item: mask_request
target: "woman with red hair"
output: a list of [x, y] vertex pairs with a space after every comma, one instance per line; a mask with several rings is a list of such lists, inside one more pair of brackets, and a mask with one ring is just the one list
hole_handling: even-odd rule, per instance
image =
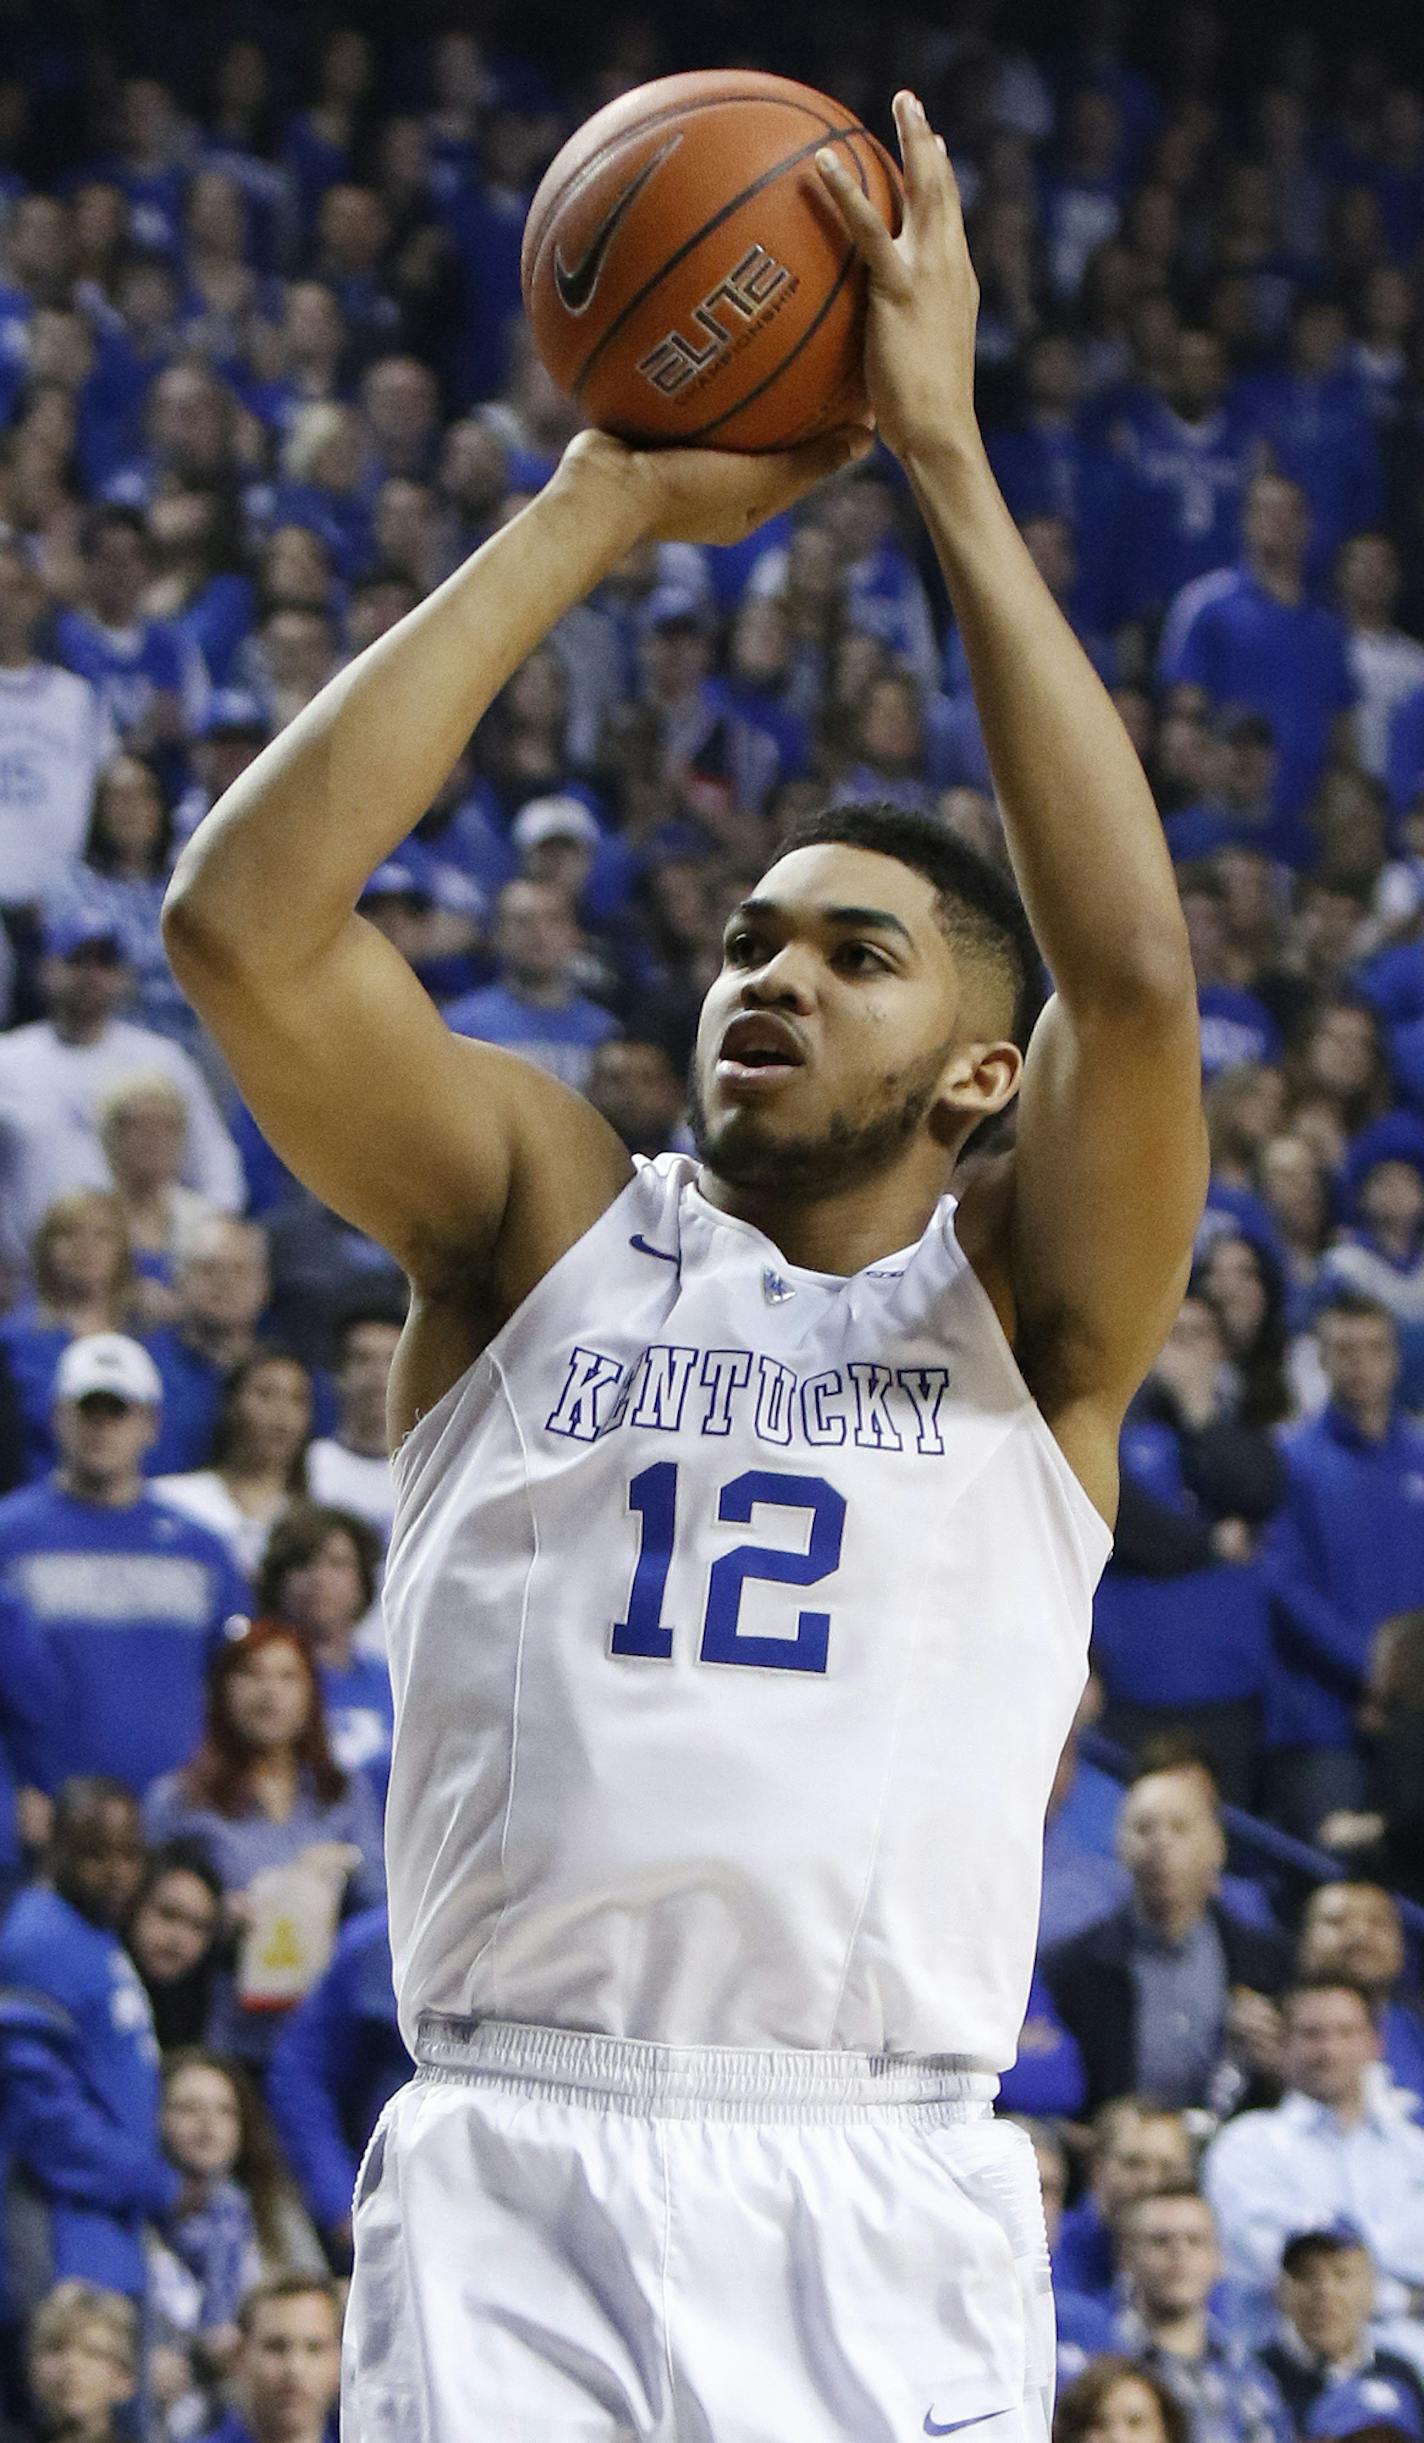
[[[332, 1886], [346, 1906], [367, 1907], [385, 1897], [380, 1828], [375, 1800], [364, 1775], [346, 1775], [332, 1758], [316, 1672], [299, 1633], [281, 1622], [259, 1621], [220, 1649], [210, 1669], [205, 1737], [187, 1766], [155, 1783], [145, 1800], [145, 1826], [150, 1843], [195, 1836], [207, 1847], [225, 1889], [229, 1925], [238, 1937], [236, 1964], [219, 1981], [210, 2041], [252, 2062], [265, 2060], [286, 2004], [300, 1998], [300, 1987], [289, 1990], [294, 1944], [315, 1940], [311, 1979], [322, 1966], [319, 1938], [295, 1931], [312, 1886]], [[270, 1925], [273, 1957], [253, 1961], [251, 1936]], [[274, 1874], [300, 1867], [295, 1901], [292, 1883], [273, 1884]]]

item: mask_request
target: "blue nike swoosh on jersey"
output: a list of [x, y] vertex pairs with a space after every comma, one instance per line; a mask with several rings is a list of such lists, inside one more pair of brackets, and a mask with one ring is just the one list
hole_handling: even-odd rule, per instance
[[681, 1262], [679, 1252], [660, 1249], [648, 1242], [639, 1232], [630, 1236], [629, 1244], [637, 1251], [677, 1265]]
[[932, 2411], [926, 2413], [923, 2430], [927, 2436], [947, 2436], [1002, 2414], [1002, 2410], [993, 2410], [979, 2413], [974, 2416], [941, 2424], [934, 2420]]

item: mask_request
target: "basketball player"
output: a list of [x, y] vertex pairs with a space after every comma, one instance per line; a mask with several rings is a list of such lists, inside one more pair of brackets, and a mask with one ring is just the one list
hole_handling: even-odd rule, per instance
[[[489, 701], [536, 642], [644, 536], [725, 539], [786, 504], [854, 449], [844, 437], [777, 460], [633, 452], [586, 434], [533, 505], [330, 685], [227, 795], [184, 853], [166, 919], [173, 960], [273, 1144], [316, 1192], [400, 1258], [414, 1292], [390, 1402], [398, 1496], [386, 1596], [398, 1717], [388, 1820], [392, 1933], [402, 2023], [421, 2069], [384, 2114], [358, 2186], [343, 2430], [349, 2443], [887, 2443], [981, 2427], [993, 2443], [1040, 2443], [1052, 2356], [1042, 2217], [1028, 2139], [990, 2116], [996, 2073], [1012, 2060], [1032, 1967], [1044, 1805], [1084, 1679], [1091, 1596], [1111, 1540], [1118, 1424], [1177, 1307], [1205, 1182], [1193, 975], [1160, 822], [1117, 716], [1036, 573], [990, 478], [970, 404], [976, 295], [950, 166], [914, 101], [899, 97], [907, 222], [893, 243], [832, 168], [823, 173], [870, 267], [870, 396], [936, 544], [964, 637], [1022, 894], [1057, 990], [1027, 1039], [1036, 960], [1011, 894], [936, 824], [882, 813], [831, 813], [735, 909], [699, 1030], [693, 1096], [699, 1156], [634, 1165], [609, 1126], [566, 1088], [503, 1051], [452, 1038], [392, 947], [353, 913], [365, 878], [421, 816]], [[965, 1139], [1019, 1092], [1017, 1152], [978, 1167], [958, 1207], [946, 1186]]]

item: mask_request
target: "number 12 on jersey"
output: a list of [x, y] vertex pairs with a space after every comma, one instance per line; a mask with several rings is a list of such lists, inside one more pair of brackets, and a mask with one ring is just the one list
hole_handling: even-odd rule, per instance
[[[809, 1588], [832, 1574], [840, 1563], [845, 1517], [845, 1499], [822, 1478], [751, 1469], [721, 1487], [717, 1515], [724, 1524], [750, 1524], [759, 1506], [810, 1513], [809, 1536], [804, 1550], [744, 1544], [720, 1556], [711, 1566], [699, 1656], [705, 1662], [824, 1673], [827, 1667], [830, 1614], [819, 1610], [799, 1611], [795, 1638], [752, 1634], [738, 1627], [742, 1593], [748, 1579]], [[678, 1465], [663, 1460], [646, 1468], [629, 1484], [628, 1507], [640, 1521], [640, 1548], [624, 1617], [613, 1625], [610, 1653], [666, 1660], [673, 1654], [673, 1628], [662, 1621], [662, 1608], [677, 1532]]]

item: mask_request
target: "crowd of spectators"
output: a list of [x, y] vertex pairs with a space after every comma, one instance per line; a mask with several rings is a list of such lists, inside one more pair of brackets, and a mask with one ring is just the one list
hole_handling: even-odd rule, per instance
[[[461, 13], [142, 9], [126, 30], [74, 0], [12, 0], [0, 40], [0, 1899], [0, 2435], [91, 2443], [319, 2443], [332, 2426], [352, 2195], [363, 2145], [406, 2067], [391, 1997], [380, 1836], [392, 1728], [378, 1589], [392, 1506], [383, 1403], [404, 1297], [390, 1261], [290, 1177], [174, 985], [157, 918], [180, 844], [266, 741], [545, 482], [577, 421], [533, 357], [519, 315], [518, 250], [531, 189], [569, 127], [628, 84], [728, 49], [722, 24], [650, 9], [542, 48]], [[1076, 0], [1032, 43], [1007, 0], [962, 0], [859, 33], [838, 13], [761, 30], [763, 63], [826, 84], [883, 132], [893, 81], [913, 81], [951, 143], [981, 285], [978, 392], [992, 463], [1030, 549], [1140, 748], [1178, 873], [1200, 992], [1213, 1179], [1191, 1287], [1124, 1432], [1118, 1544], [1099, 1596], [1087, 1728], [1133, 1759], [1127, 1788], [1071, 1744], [1048, 1827], [1041, 1953], [1021, 2055], [1002, 2098], [1034, 2134], [1059, 2285], [1062, 2443], [1268, 2443], [1387, 2430], [1424, 2443], [1424, 2042], [1412, 1904], [1424, 1903], [1424, 88], [1401, 54], [1283, 18], [1245, 60], [1218, 0]], [[514, 1048], [589, 1094], [636, 1154], [686, 1143], [682, 1076], [726, 908], [800, 813], [831, 796], [928, 809], [994, 859], [1004, 844], [961, 644], [902, 481], [882, 454], [736, 549], [642, 546], [515, 673], [420, 824], [361, 900], [457, 1030]], [[1310, 1899], [1230, 1851], [1224, 1801], [1309, 1844]]]

